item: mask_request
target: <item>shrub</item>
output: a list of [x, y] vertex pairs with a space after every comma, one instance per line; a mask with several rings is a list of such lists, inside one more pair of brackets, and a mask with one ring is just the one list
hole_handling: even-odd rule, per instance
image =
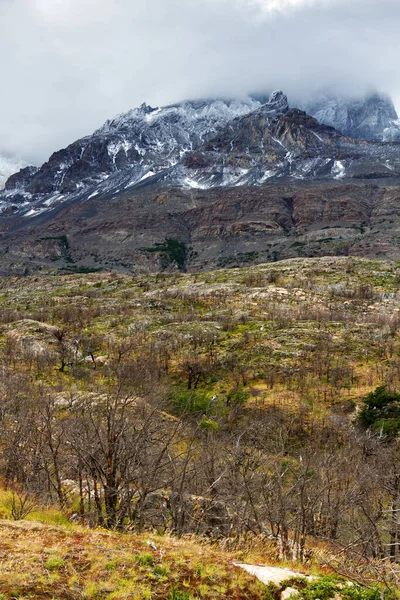
[[51, 570], [57, 570], [64, 567], [64, 561], [62, 558], [58, 557], [51, 557], [46, 561], [45, 565], [46, 569]]
[[174, 412], [179, 415], [185, 415], [183, 414], [191, 415], [204, 413], [208, 412], [210, 405], [210, 400], [206, 392], [195, 390], [188, 390], [174, 394], [172, 398], [172, 407]]
[[174, 589], [171, 596], [170, 595], [170, 600], [192, 600], [190, 595], [188, 593], [179, 591], [175, 589]]
[[204, 415], [199, 425], [200, 428], [204, 430], [213, 431], [218, 431], [219, 428], [218, 423], [210, 419], [209, 419]]
[[146, 567], [153, 567], [155, 563], [154, 555], [150, 554], [143, 553], [138, 555], [134, 558], [135, 562], [135, 563], [141, 566]]
[[392, 437], [396, 435], [400, 429], [400, 393], [387, 391], [386, 386], [380, 386], [373, 392], [367, 395], [363, 402], [363, 406], [358, 416], [358, 420], [361, 425], [366, 428], [370, 428], [387, 436]]

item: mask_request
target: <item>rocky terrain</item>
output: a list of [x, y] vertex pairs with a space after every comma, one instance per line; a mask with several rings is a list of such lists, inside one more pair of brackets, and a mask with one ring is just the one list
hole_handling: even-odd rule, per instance
[[[394, 438], [393, 414], [400, 414], [399, 394], [392, 405], [377, 407], [368, 430], [359, 421], [367, 398], [379, 391], [400, 389], [400, 262], [338, 257], [314, 259], [294, 259], [266, 265], [191, 274], [171, 273], [137, 276], [107, 273], [0, 278], [0, 391], [2, 399], [0, 426], [0, 590], [7, 598], [111, 598], [158, 598], [168, 600], [265, 598], [267, 590], [233, 564], [246, 565], [251, 573], [279, 586], [268, 600], [283, 600], [281, 592], [297, 588], [299, 600], [321, 597], [320, 583], [333, 592], [322, 597], [349, 600], [374, 600], [381, 597], [374, 585], [385, 584], [381, 591], [400, 586], [399, 551], [391, 545], [391, 535], [400, 538], [400, 527], [390, 511], [380, 510], [396, 497], [398, 476], [398, 439]], [[336, 573], [373, 589], [347, 589], [339, 579], [299, 581], [281, 582], [283, 574], [273, 566], [313, 575]], [[268, 569], [254, 569], [251, 565], [269, 565]]]
[[[400, 179], [400, 143], [357, 140], [297, 108], [291, 108], [284, 92], [276, 91], [263, 105], [262, 100], [188, 102], [159, 109], [144, 105], [107, 123], [92, 135], [82, 139], [55, 153], [41, 168], [27, 167], [8, 179], [5, 191], [0, 194], [0, 233], [1, 273], [24, 273], [39, 269], [69, 272], [82, 270], [115, 269], [125, 272], [148, 272], [167, 269], [192, 270], [265, 262], [298, 256], [350, 255], [399, 257], [398, 202]], [[377, 114], [384, 114], [374, 135], [397, 116], [389, 101], [373, 97], [362, 104], [363, 122], [375, 123]], [[328, 121], [319, 104], [315, 114], [323, 121]], [[361, 126], [348, 132], [361, 136], [366, 130]], [[331, 121], [344, 126], [336, 113]]]
[[33, 272], [39, 270], [69, 272], [101, 270], [142, 273], [164, 270], [191, 271], [275, 261], [286, 258], [330, 255], [384, 257], [400, 260], [399, 214], [400, 186], [380, 186], [370, 183], [353, 184], [336, 182], [332, 184], [288, 184], [247, 187], [217, 188], [205, 190], [166, 188], [159, 184], [105, 199], [93, 198], [85, 202], [61, 206], [56, 216], [50, 219], [48, 212], [28, 221], [4, 215], [0, 218], [2, 233], [0, 238], [1, 270], [3, 274]]

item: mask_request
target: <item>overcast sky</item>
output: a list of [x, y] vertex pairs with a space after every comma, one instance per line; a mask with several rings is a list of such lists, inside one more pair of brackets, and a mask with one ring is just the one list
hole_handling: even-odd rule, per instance
[[328, 85], [358, 95], [374, 88], [391, 93], [398, 107], [400, 103], [399, 54], [400, 0], [0, 0], [0, 47], [3, 82], [0, 101], [0, 150], [11, 152], [31, 162], [40, 163], [52, 152], [99, 127], [104, 121], [145, 101], [154, 106], [190, 98], [214, 95], [235, 96], [258, 90], [284, 89], [292, 100]]

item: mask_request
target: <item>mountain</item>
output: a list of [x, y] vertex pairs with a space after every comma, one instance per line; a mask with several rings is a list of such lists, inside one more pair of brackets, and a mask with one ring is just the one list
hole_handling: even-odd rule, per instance
[[36, 214], [72, 195], [81, 197], [83, 192], [93, 187], [92, 194], [120, 188], [119, 177], [122, 173], [123, 187], [132, 186], [176, 164], [188, 153], [214, 135], [228, 122], [261, 106], [260, 102], [249, 98], [242, 101], [211, 100], [187, 102], [156, 109], [145, 104], [106, 123], [91, 135], [74, 142], [66, 148], [54, 153], [40, 169], [24, 169], [9, 179], [6, 185], [7, 192], [1, 199], [5, 208], [11, 201], [26, 213]]
[[4, 188], [5, 184], [10, 177], [11, 176], [27, 166], [27, 162], [21, 161], [14, 157], [6, 154], [0, 154], [0, 189]]
[[348, 136], [297, 108], [291, 108], [285, 93], [276, 90], [263, 105], [259, 98], [240, 101], [208, 100], [184, 103], [157, 109], [144, 105], [105, 124], [94, 133], [53, 154], [41, 168], [27, 167], [10, 177], [0, 195], [0, 274], [23, 273], [39, 270], [69, 272], [104, 269], [139, 273], [166, 269], [197, 270], [269, 261], [298, 256], [318, 256], [330, 254], [400, 258], [400, 240], [397, 229], [400, 212], [400, 144], [361, 140]]
[[92, 135], [78, 140], [66, 148], [54, 153], [40, 169], [29, 167], [10, 177], [6, 184], [6, 189], [0, 196], [0, 210], [17, 217], [34, 217], [54, 210], [66, 203], [89, 200], [94, 197], [111, 198], [142, 187], [159, 184], [184, 188], [210, 188], [222, 186], [249, 186], [284, 181], [400, 178], [400, 145], [361, 141], [344, 135], [330, 126], [322, 124], [301, 110], [289, 107], [288, 99], [282, 91], [275, 91], [263, 105], [259, 99], [248, 98], [242, 101], [208, 100], [187, 102], [156, 109], [144, 104], [140, 107], [107, 122]]
[[189, 183], [192, 187], [209, 187], [233, 185], [259, 185], [269, 182], [288, 180], [353, 179], [376, 179], [400, 176], [400, 144], [369, 143], [346, 137], [330, 126], [323, 125], [303, 111], [294, 108], [271, 114], [268, 103], [255, 111], [228, 124], [217, 136], [189, 155], [183, 162], [183, 170], [180, 164], [169, 178]]
[[334, 127], [346, 136], [369, 141], [400, 141], [400, 121], [393, 103], [389, 96], [375, 93], [361, 99], [352, 99], [340, 97], [333, 95], [323, 95], [304, 104], [303, 107], [306, 112], [317, 119], [320, 123]]

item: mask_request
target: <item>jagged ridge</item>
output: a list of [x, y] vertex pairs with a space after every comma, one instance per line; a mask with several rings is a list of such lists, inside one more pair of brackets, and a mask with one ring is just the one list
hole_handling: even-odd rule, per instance
[[39, 169], [30, 167], [11, 177], [6, 184], [6, 191], [0, 195], [0, 209], [22, 216], [34, 216], [50, 210], [67, 201], [87, 200], [96, 197], [115, 197], [144, 185], [159, 183], [187, 188], [208, 188], [224, 186], [260, 185], [276, 181], [306, 179], [365, 179], [400, 177], [400, 145], [383, 143], [363, 142], [343, 135], [330, 126], [322, 124], [299, 109], [289, 109], [288, 99], [282, 91], [275, 91], [264, 106], [259, 101], [249, 98], [241, 101], [208, 100], [183, 103], [156, 109], [145, 104], [106, 123], [91, 136], [84, 138], [57, 152]]

